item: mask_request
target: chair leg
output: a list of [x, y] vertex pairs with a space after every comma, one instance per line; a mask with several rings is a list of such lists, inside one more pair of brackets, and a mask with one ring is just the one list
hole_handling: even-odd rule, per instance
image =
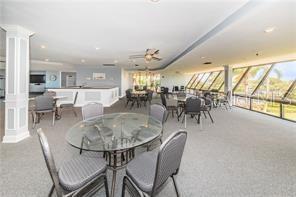
[[207, 117], [205, 111], [203, 111], [204, 116], [207, 120]]
[[166, 120], [165, 120], [166, 122], [169, 116], [169, 113], [167, 113]]
[[109, 191], [107, 179], [106, 174], [104, 177], [104, 181], [105, 191], [106, 197], [109, 197]]
[[53, 184], [49, 192], [48, 197], [51, 197], [55, 187], [54, 186]]
[[185, 130], [187, 127], [187, 118], [186, 114], [184, 114], [185, 122]]
[[55, 122], [55, 114], [56, 114], [54, 110], [53, 115], [52, 125], [54, 126]]
[[210, 111], [208, 111], [208, 114], [212, 122], [213, 123], [214, 123], [213, 119], [211, 115]]
[[126, 178], [125, 175], [123, 179], [122, 190], [122, 195], [120, 196], [125, 197], [125, 192], [126, 182], [125, 184], [126, 180]]
[[73, 106], [73, 109], [72, 109], [75, 116], [76, 118], [77, 116], [77, 114], [75, 108]]
[[172, 177], [174, 186], [175, 188], [176, 193], [177, 197], [179, 197], [179, 193], [175, 179], [173, 175], [170, 177]]
[[83, 137], [81, 142], [80, 153], [81, 155], [82, 153], [84, 140], [84, 137]]
[[33, 122], [32, 129], [34, 129], [36, 125], [37, 114], [35, 112], [33, 115]]

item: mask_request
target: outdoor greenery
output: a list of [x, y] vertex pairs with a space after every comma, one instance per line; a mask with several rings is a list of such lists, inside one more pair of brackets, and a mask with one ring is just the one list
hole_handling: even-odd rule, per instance
[[[241, 107], [249, 109], [257, 111], [292, 120], [296, 121], [296, 105], [295, 107], [296, 99], [296, 61], [289, 62], [284, 62], [273, 64], [269, 64], [256, 66], [244, 67], [233, 69], [232, 87], [234, 96], [237, 95], [241, 95], [234, 98], [234, 104]], [[217, 71], [209, 73], [199, 73], [191, 87], [195, 87], [199, 90], [220, 89], [219, 91], [222, 91], [224, 87], [224, 70], [219, 76], [218, 74], [222, 71]], [[291, 91], [288, 93], [289, 87]], [[281, 103], [285, 100], [285, 104]], [[281, 106], [282, 108], [282, 114], [281, 111]]]

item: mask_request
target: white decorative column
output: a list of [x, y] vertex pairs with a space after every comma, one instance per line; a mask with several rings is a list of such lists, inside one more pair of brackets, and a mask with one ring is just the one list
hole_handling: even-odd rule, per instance
[[6, 31], [6, 84], [5, 107], [5, 134], [3, 139], [3, 143], [15, 143], [20, 141], [30, 136], [28, 129], [28, 103], [29, 81], [29, 37], [34, 33], [20, 26], [14, 25], [5, 25], [1, 27]]
[[232, 104], [232, 72], [233, 70], [231, 66], [227, 65], [225, 65], [224, 68], [224, 91], [225, 95], [229, 90], [231, 93], [228, 99], [229, 99], [230, 103], [231, 106]]

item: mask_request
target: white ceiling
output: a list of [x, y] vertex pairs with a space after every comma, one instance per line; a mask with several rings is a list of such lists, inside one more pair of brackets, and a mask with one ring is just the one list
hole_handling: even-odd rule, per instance
[[[215, 67], [225, 65], [243, 65], [241, 64], [252, 62], [252, 64], [261, 63], [263, 58], [265, 62], [270, 62], [291, 59], [291, 58], [296, 59], [296, 1], [283, 0], [279, 1], [260, 2], [255, 8], [250, 10], [244, 15], [213, 37], [193, 50], [185, 56], [174, 63], [168, 69], [178, 70], [182, 69], [188, 72], [192, 72], [200, 70], [204, 70]], [[270, 33], [265, 33], [264, 30], [270, 27], [274, 27], [274, 31]], [[211, 61], [213, 64], [212, 66], [202, 64], [207, 61]], [[289, 56], [283, 57], [287, 54], [293, 54]], [[257, 52], [260, 56], [255, 56]], [[207, 57], [202, 60], [201, 57]]]
[[[122, 0], [94, 1], [29, 1], [4, 1], [3, 5], [4, 23], [9, 24], [18, 24], [36, 33], [31, 39], [31, 56], [33, 59], [40, 60], [48, 59], [55, 62], [61, 62], [81, 65], [81, 59], [85, 59], [85, 65], [92, 65], [96, 66], [106, 63], [112, 63], [118, 59], [118, 65], [128, 68], [134, 68], [134, 63], [129, 62], [128, 57], [133, 54], [143, 53], [148, 48], [153, 48], [160, 49], [160, 54], [164, 59], [159, 62], [153, 62], [147, 65], [143, 60], [137, 59], [136, 63], [142, 65], [142, 67], [156, 68], [182, 51], [198, 37], [206, 33], [214, 26], [243, 5], [247, 0], [205, 1], [161, 0], [155, 4], [149, 0], [126, 1]], [[46, 49], [41, 49], [39, 45], [45, 45]], [[95, 50], [96, 46], [102, 48], [99, 50]]]
[[[154, 3], [149, 0], [138, 0], [72, 1], [68, 0], [60, 1], [2, 1], [3, 24], [18, 24], [36, 33], [31, 39], [31, 58], [43, 61], [47, 59], [52, 62], [58, 62], [80, 66], [100, 66], [105, 63], [113, 63], [117, 60], [117, 65], [127, 68], [135, 68], [133, 62], [129, 61], [129, 55], [144, 53], [146, 48], [155, 48], [160, 49], [160, 54], [163, 58], [163, 61], [146, 64], [143, 60], [137, 59], [136, 63], [142, 67], [157, 68], [164, 65], [183, 51], [192, 43], [208, 33], [211, 29], [222, 22], [233, 13], [245, 5], [247, 0], [164, 0]], [[235, 21], [222, 29], [218, 33], [172, 64], [167, 69], [188, 72], [199, 70], [205, 67], [201, 64], [205, 61], [212, 61], [214, 66], [237, 63], [255, 59], [254, 55], [257, 51], [264, 56], [279, 55], [295, 51], [296, 20], [295, 15], [295, 1], [269, 1], [257, 6]], [[265, 27], [276, 26], [275, 31], [267, 35], [263, 32]], [[39, 45], [45, 45], [46, 49], [41, 49]], [[81, 59], [85, 59], [85, 63], [81, 63]], [[100, 47], [100, 50], [95, 50], [95, 47]], [[205, 59], [199, 58], [206, 55]]]

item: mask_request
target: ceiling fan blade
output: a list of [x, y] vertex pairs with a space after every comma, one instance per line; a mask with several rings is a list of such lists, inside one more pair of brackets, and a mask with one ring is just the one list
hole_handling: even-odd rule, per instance
[[148, 54], [152, 55], [158, 50], [156, 49], [147, 49], [146, 52], [146, 54]]
[[155, 54], [159, 54], [159, 50], [157, 50], [153, 53]]
[[153, 56], [152, 57], [152, 58], [159, 61], [163, 59], [161, 57]]
[[142, 58], [146, 57], [143, 55], [132, 55], [128, 57], [130, 58], [129, 59]]

